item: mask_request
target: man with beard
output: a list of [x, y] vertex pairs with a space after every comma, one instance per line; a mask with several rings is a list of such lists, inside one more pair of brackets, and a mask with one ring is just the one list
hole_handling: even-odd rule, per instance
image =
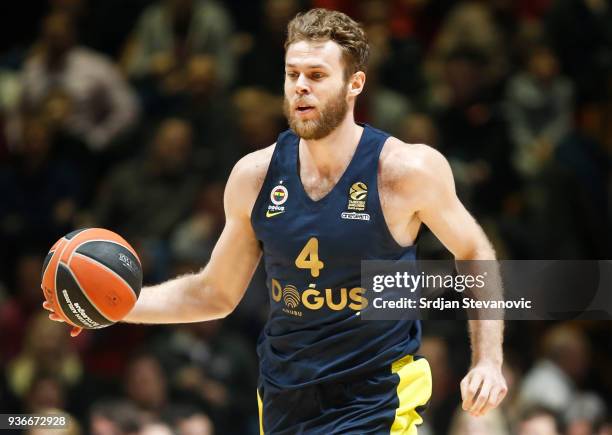
[[[259, 340], [260, 376], [258, 391], [261, 433], [288, 434], [359, 434], [372, 433], [415, 434], [422, 420], [418, 412], [431, 395], [431, 378], [428, 363], [413, 356], [419, 347], [421, 326], [417, 320], [361, 321], [360, 311], [367, 306], [359, 280], [361, 259], [415, 260], [415, 241], [421, 222], [427, 225], [458, 259], [495, 259], [495, 253], [482, 230], [457, 199], [449, 164], [438, 152], [424, 145], [409, 145], [367, 125], [355, 124], [353, 113], [356, 98], [364, 88], [369, 47], [363, 29], [349, 17], [338, 12], [316, 9], [298, 15], [289, 23], [285, 63], [285, 110], [291, 129], [279, 135], [276, 144], [248, 155], [237, 163], [227, 183], [225, 195], [226, 224], [207, 266], [202, 271], [143, 289], [138, 302], [125, 321], [139, 323], [175, 323], [203, 321], [227, 316], [238, 304], [263, 253], [270, 296], [270, 316]], [[502, 321], [470, 321], [473, 352], [473, 366], [461, 384], [464, 408], [474, 415], [482, 415], [502, 401], [507, 389], [502, 373]]]

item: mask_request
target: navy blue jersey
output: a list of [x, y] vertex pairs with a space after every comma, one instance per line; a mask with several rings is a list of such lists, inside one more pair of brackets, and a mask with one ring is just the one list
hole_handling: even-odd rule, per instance
[[352, 159], [334, 188], [323, 198], [314, 202], [305, 192], [299, 174], [299, 137], [290, 130], [279, 135], [263, 185], [253, 208], [251, 219], [256, 235], [262, 245], [270, 303], [270, 315], [258, 343], [261, 378], [267, 385], [281, 389], [293, 389], [330, 380], [338, 380], [387, 367], [404, 355], [413, 353], [419, 348], [421, 327], [419, 321], [363, 321], [359, 313], [367, 304], [360, 281], [361, 260], [415, 260], [415, 246], [401, 247], [391, 235], [384, 219], [378, 193], [377, 178], [379, 155], [389, 135], [364, 124], [363, 133]]

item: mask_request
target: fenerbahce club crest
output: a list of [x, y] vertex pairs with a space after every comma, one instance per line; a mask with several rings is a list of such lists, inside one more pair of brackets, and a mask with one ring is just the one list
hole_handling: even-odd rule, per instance
[[268, 205], [268, 209], [266, 212], [266, 218], [271, 218], [275, 216], [279, 215], [285, 212], [285, 207], [283, 204], [287, 201], [288, 197], [288, 191], [286, 187], [280, 184], [273, 188], [270, 194], [270, 199], [273, 205]]
[[370, 215], [364, 212], [366, 208], [366, 204], [368, 191], [366, 183], [361, 182], [355, 182], [350, 188], [348, 198], [347, 210], [341, 214], [341, 219], [369, 221], [370, 219]]

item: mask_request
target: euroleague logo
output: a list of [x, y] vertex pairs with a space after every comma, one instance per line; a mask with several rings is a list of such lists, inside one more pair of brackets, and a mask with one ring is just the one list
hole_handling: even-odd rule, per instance
[[365, 183], [361, 182], [356, 182], [351, 186], [349, 194], [350, 194], [350, 198], [355, 201], [364, 201], [367, 195], [367, 186]]
[[288, 197], [288, 193], [287, 189], [283, 186], [282, 185], [278, 185], [272, 189], [270, 196], [270, 198], [273, 204], [277, 205], [281, 205], [285, 203], [287, 201]]
[[366, 221], [370, 221], [370, 214], [365, 212], [367, 203], [367, 199], [368, 189], [366, 184], [362, 182], [355, 182], [350, 188], [348, 197], [347, 210], [341, 213], [341, 218], [351, 220]]

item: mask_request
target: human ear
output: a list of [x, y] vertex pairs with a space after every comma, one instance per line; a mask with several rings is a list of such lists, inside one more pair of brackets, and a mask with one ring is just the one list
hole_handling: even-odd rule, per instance
[[360, 94], [363, 90], [365, 84], [366, 78], [364, 71], [357, 71], [350, 77], [349, 82], [349, 95], [356, 96]]

